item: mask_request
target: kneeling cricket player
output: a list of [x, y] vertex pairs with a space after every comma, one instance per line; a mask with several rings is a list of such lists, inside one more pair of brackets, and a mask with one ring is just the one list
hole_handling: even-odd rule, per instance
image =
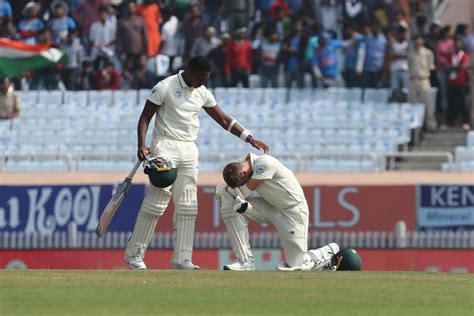
[[[269, 155], [256, 155], [249, 153], [242, 162], [231, 162], [224, 168], [223, 175], [226, 185], [220, 185], [216, 187], [215, 196], [221, 203], [221, 216], [226, 226], [233, 249], [238, 261], [224, 266], [224, 270], [234, 270], [238, 271], [255, 270], [254, 257], [250, 248], [247, 220], [274, 225], [281, 240], [285, 256], [285, 262], [280, 263], [276, 269], [284, 271], [311, 270], [320, 270], [330, 268], [332, 257], [339, 252], [339, 246], [334, 242], [321, 248], [308, 251], [307, 246], [309, 212], [307, 203], [302, 188], [291, 170], [287, 168], [277, 159]], [[260, 197], [251, 197], [252, 191], [256, 191]]]

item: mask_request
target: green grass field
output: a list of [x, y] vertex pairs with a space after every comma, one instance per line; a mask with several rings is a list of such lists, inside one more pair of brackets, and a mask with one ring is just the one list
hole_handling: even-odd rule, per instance
[[366, 272], [299, 272], [293, 273], [271, 272], [256, 272], [244, 273], [217, 271], [126, 271], [7, 270], [0, 270], [0, 315], [115, 315], [324, 315], [474, 315], [474, 274]]

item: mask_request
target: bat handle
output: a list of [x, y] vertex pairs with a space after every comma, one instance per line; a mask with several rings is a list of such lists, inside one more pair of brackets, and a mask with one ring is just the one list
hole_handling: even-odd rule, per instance
[[137, 161], [134, 166], [132, 170], [130, 172], [127, 178], [129, 178], [131, 180], [134, 176], [136, 172], [140, 166], [141, 162], [142, 161], [138, 160]]

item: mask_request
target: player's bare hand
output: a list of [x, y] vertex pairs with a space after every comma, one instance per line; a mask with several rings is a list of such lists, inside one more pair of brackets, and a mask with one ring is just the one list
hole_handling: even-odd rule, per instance
[[261, 141], [253, 139], [252, 137], [249, 137], [248, 140], [249, 143], [254, 147], [258, 149], [263, 151], [266, 154], [270, 153], [269, 152], [269, 146], [265, 143]]
[[137, 156], [140, 161], [141, 161], [145, 160], [147, 156], [151, 151], [151, 149], [149, 147], [145, 146], [140, 146], [137, 151]]

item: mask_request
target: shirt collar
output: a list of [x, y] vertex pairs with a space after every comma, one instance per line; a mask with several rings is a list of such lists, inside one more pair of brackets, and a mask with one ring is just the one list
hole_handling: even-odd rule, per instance
[[178, 78], [181, 86], [183, 88], [188, 88], [192, 89], [192, 87], [188, 86], [183, 77], [182, 78], [182, 73], [185, 71], [181, 70], [180, 70], [178, 74]]
[[244, 160], [246, 160], [249, 156], [250, 160], [251, 169], [254, 170], [255, 166], [255, 161], [257, 157], [258, 156], [252, 153], [248, 153], [245, 157]]

